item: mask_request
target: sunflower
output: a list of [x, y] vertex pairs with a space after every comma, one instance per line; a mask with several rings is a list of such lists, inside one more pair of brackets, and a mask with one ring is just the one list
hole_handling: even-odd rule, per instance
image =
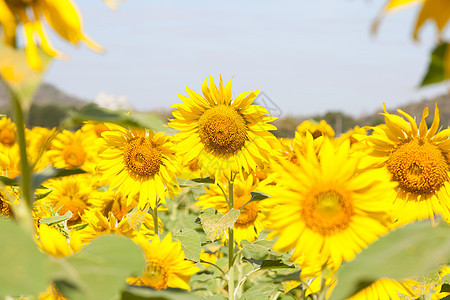
[[[256, 191], [259, 186], [253, 182], [253, 177], [249, 176], [244, 180], [239, 178], [239, 175], [234, 182], [234, 209], [241, 209], [239, 217], [234, 225], [234, 238], [238, 245], [242, 240], [246, 240], [252, 242], [256, 239], [264, 228], [264, 221], [267, 208], [260, 202], [252, 202], [246, 205], [242, 208], [252, 197], [251, 192]], [[207, 188], [205, 188], [206, 194], [201, 195], [195, 205], [204, 208], [213, 208], [223, 214], [228, 213], [229, 209], [227, 202], [222, 191], [223, 190], [228, 198], [228, 185], [227, 181], [222, 180], [221, 184], [222, 190], [218, 185], [211, 185]]]
[[308, 120], [301, 123], [301, 124], [297, 126], [296, 130], [301, 136], [305, 136], [307, 132], [311, 133], [314, 139], [324, 135], [330, 138], [332, 138], [335, 136], [335, 132], [331, 126], [324, 120], [322, 120], [318, 123], [309, 121]]
[[62, 257], [71, 255], [75, 252], [81, 249], [81, 244], [78, 239], [73, 235], [70, 236], [70, 239], [67, 239], [65, 235], [56, 228], [43, 223], [40, 224], [36, 233], [37, 235], [37, 244], [43, 251], [56, 257]]
[[[385, 211], [389, 206], [385, 200], [393, 188], [393, 183], [389, 181], [389, 175], [384, 170], [370, 170], [363, 172], [358, 171], [359, 159], [349, 155], [351, 143], [347, 142], [336, 148], [328, 138], [324, 138], [320, 152], [316, 155], [299, 156], [300, 167], [287, 161], [272, 165], [276, 175], [275, 179], [276, 185], [264, 186], [262, 190], [272, 197], [264, 201], [273, 207], [268, 214], [269, 228], [274, 230], [267, 237], [272, 238], [279, 236], [273, 247], [277, 250], [284, 251], [295, 249], [290, 260], [302, 263], [303, 267], [328, 264], [337, 269], [343, 261], [351, 260], [363, 247], [376, 240], [378, 236], [387, 232], [387, 215]], [[307, 153], [316, 153], [311, 142]]]
[[94, 172], [97, 163], [96, 158], [96, 152], [97, 148], [95, 142], [96, 138], [93, 134], [88, 134], [80, 130], [73, 132], [64, 129], [63, 132], [59, 133], [53, 140], [51, 144], [50, 150], [47, 151], [46, 155], [48, 158], [56, 168], [66, 168], [70, 169], [77, 168], [81, 168], [90, 172]]
[[158, 290], [165, 289], [168, 287], [185, 289], [190, 290], [189, 282], [191, 276], [200, 270], [193, 262], [184, 259], [184, 252], [181, 248], [181, 243], [178, 241], [173, 243], [170, 231], [161, 241], [157, 235], [149, 242], [142, 235], [138, 235], [134, 240], [143, 248], [147, 263], [144, 272], [139, 278], [133, 277], [128, 278], [127, 282], [132, 285], [143, 286], [149, 286]]
[[8, 151], [2, 152], [0, 152], [0, 174], [1, 176], [5, 176], [13, 179], [20, 175], [21, 171], [20, 166], [20, 160], [19, 149], [18, 147], [14, 147]]
[[440, 268], [439, 272], [433, 271], [427, 274], [420, 276], [414, 283], [411, 288], [414, 294], [412, 295], [405, 295], [401, 300], [413, 300], [423, 298], [434, 300], [444, 299], [448, 296], [450, 296], [450, 292], [441, 291], [443, 287], [444, 282], [442, 281], [443, 277], [450, 273], [450, 267], [444, 266]]
[[411, 299], [416, 299], [415, 295], [411, 288], [416, 282], [412, 280], [405, 280], [399, 281], [386, 278], [381, 279], [377, 280], [348, 299], [349, 300], [364, 300], [381, 299], [400, 300], [407, 296], [414, 297]]
[[51, 193], [44, 198], [37, 201], [35, 201], [35, 207], [41, 207], [43, 202], [52, 205], [54, 211], [58, 211], [60, 215], [64, 215], [67, 211], [71, 211], [73, 214], [69, 220], [69, 224], [79, 223], [81, 219], [80, 216], [84, 214], [87, 209], [92, 205], [90, 198], [95, 186], [95, 182], [91, 176], [82, 174], [82, 175], [69, 176], [50, 180], [44, 184], [45, 187], [52, 190]]
[[99, 153], [100, 161], [99, 166], [103, 179], [109, 183], [109, 190], [116, 189], [116, 193], [121, 193], [124, 197], [128, 197], [130, 203], [135, 196], [139, 193], [139, 206], [142, 210], [146, 203], [150, 203], [151, 207], [154, 208], [157, 201], [157, 194], [161, 202], [165, 204], [166, 187], [171, 194], [174, 190], [174, 186], [176, 186], [175, 176], [180, 172], [181, 167], [176, 156], [171, 136], [145, 129], [127, 129], [118, 125], [108, 123], [106, 125], [110, 130], [102, 133], [101, 143]]
[[[154, 236], [154, 224], [152, 215], [146, 212], [142, 214], [138, 214], [134, 217], [127, 214], [139, 204], [136, 198], [127, 206], [127, 199], [120, 195], [115, 195], [113, 191], [93, 191], [90, 203], [94, 206], [87, 209], [81, 217], [83, 223], [90, 224], [79, 232], [84, 244], [100, 235], [108, 233], [113, 233], [125, 235], [131, 237], [138, 231], [145, 236]], [[159, 218], [159, 232], [162, 233], [163, 223]]]
[[276, 119], [270, 116], [266, 109], [258, 105], [252, 104], [259, 92], [255, 91], [245, 92], [232, 99], [231, 88], [231, 79], [224, 88], [221, 76], [218, 88], [215, 84], [211, 75], [209, 79], [209, 87], [206, 79], [202, 87], [203, 97], [190, 89], [185, 87], [189, 97], [178, 95], [184, 102], [171, 105], [177, 109], [173, 111], [174, 119], [170, 119], [169, 126], [180, 131], [176, 135], [179, 151], [183, 158], [184, 162], [188, 162], [197, 157], [204, 172], [214, 175], [219, 171], [229, 174], [230, 170], [236, 173], [241, 173], [243, 168], [248, 174], [258, 166], [262, 168], [264, 163], [269, 161], [274, 147], [277, 145], [277, 140], [268, 130], [277, 130], [270, 122]]
[[19, 203], [20, 194], [17, 188], [16, 187], [4, 186], [0, 186], [0, 217], [6, 218], [9, 219], [14, 218], [14, 214], [13, 210], [11, 206], [12, 203], [17, 204]]
[[[78, 238], [76, 231], [71, 231], [68, 238], [57, 229], [55, 227], [49, 226], [43, 223], [37, 227], [36, 237], [36, 241], [39, 247], [45, 252], [55, 257], [62, 257], [69, 256], [78, 251], [81, 250], [81, 244]], [[51, 282], [48, 289], [44, 292], [39, 295], [39, 300], [65, 300], [68, 299], [64, 297], [56, 286], [53, 282]]]
[[35, 165], [35, 170], [41, 170], [49, 165], [50, 163], [47, 152], [50, 148], [51, 140], [55, 137], [56, 133], [56, 128], [49, 129], [41, 127], [36, 126], [31, 129], [26, 129], [27, 149], [27, 153], [30, 162]]
[[111, 212], [109, 212], [107, 218], [98, 210], [87, 210], [81, 218], [83, 223], [89, 224], [88, 226], [79, 231], [80, 239], [83, 244], [89, 243], [93, 239], [101, 235], [111, 233], [119, 234], [128, 236], [132, 238], [134, 231], [129, 224], [125, 217], [121, 220], [117, 220]]
[[84, 132], [89, 132], [96, 135], [99, 138], [101, 138], [101, 134], [105, 131], [109, 130], [107, 126], [104, 123], [100, 122], [90, 121], [88, 121], [84, 123], [81, 129]]
[[3, 151], [17, 145], [16, 136], [16, 127], [15, 123], [11, 122], [11, 119], [6, 117], [2, 117], [0, 120], [0, 150]]
[[437, 214], [442, 214], [450, 223], [450, 175], [449, 171], [450, 155], [450, 142], [449, 138], [450, 128], [438, 132], [439, 122], [439, 111], [436, 104], [434, 120], [429, 130], [425, 120], [428, 115], [428, 108], [424, 109], [422, 119], [418, 127], [415, 120], [408, 114], [400, 110], [397, 111], [406, 118], [408, 122], [399, 116], [390, 114], [384, 109], [385, 125], [374, 127], [372, 135], [366, 138], [367, 143], [372, 149], [366, 161], [369, 166], [386, 168], [391, 174], [392, 180], [398, 183], [398, 190], [393, 199], [394, 203], [393, 220], [401, 224], [416, 220], [432, 218]]
[[78, 45], [80, 41], [84, 42], [95, 51], [102, 51], [102, 48], [93, 41], [83, 32], [81, 16], [74, 2], [70, 0], [0, 0], [0, 24], [3, 28], [4, 36], [3, 42], [12, 47], [16, 47], [16, 33], [19, 23], [23, 24], [26, 44], [25, 48], [28, 63], [32, 69], [37, 70], [41, 68], [41, 62], [39, 57], [36, 39], [39, 41], [39, 45], [46, 54], [52, 57], [61, 58], [65, 56], [55, 50], [49, 40], [42, 24], [43, 17], [47, 22], [56, 32], [60, 36], [69, 42]]

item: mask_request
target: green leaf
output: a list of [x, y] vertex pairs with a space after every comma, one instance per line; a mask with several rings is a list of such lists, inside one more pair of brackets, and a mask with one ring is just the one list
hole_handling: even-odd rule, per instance
[[186, 228], [179, 231], [172, 236], [176, 240], [180, 241], [185, 254], [185, 258], [191, 260], [195, 262], [200, 262], [201, 246], [201, 242], [200, 237], [194, 229]]
[[261, 192], [257, 191], [253, 192], [251, 192], [251, 196], [252, 196], [250, 200], [243, 205], [240, 209], [244, 208], [246, 205], [252, 202], [264, 200], [264, 199], [269, 198], [269, 196]]
[[19, 186], [20, 184], [17, 179], [12, 179], [8, 177], [4, 176], [0, 176], [0, 182], [5, 185], [8, 186]]
[[253, 264], [259, 266], [260, 269], [270, 269], [289, 268], [293, 268], [295, 267], [285, 264], [281, 259], [277, 260], [261, 260], [249, 258], [245, 258], [245, 257], [242, 259]]
[[145, 219], [145, 217], [148, 212], [148, 204], [146, 204], [143, 210], [141, 210], [137, 207], [135, 207], [130, 211], [127, 214], [127, 220], [129, 224], [134, 230], [139, 231], [140, 231], [142, 225]]
[[269, 299], [270, 295], [274, 293], [277, 289], [277, 287], [273, 284], [263, 283], [265, 284], [260, 284], [254, 285], [244, 293], [241, 299], [251, 300], [268, 299]]
[[450, 286], [450, 274], [445, 275], [441, 280], [441, 283], [444, 284], [449, 284]]
[[447, 80], [448, 78], [446, 75], [446, 64], [450, 63], [450, 62], [446, 62], [446, 53], [450, 44], [446, 43], [440, 43], [432, 50], [431, 57], [427, 72], [420, 84], [420, 87], [441, 82]]
[[19, 101], [23, 110], [28, 110], [34, 95], [41, 83], [42, 78], [46, 69], [49, 65], [51, 58], [42, 51], [39, 50], [39, 54], [41, 62], [41, 70], [35, 70], [31, 69], [27, 62], [27, 57], [25, 51], [20, 49], [16, 49], [7, 45], [0, 41], [0, 76], [10, 92], [12, 92]]
[[450, 293], [450, 285], [449, 283], [445, 283], [443, 284], [442, 284], [441, 288], [440, 293], [444, 293], [445, 292]]
[[191, 293], [185, 290], [168, 288], [168, 289], [158, 291], [151, 288], [146, 287], [128, 286], [122, 294], [121, 300], [148, 300], [146, 299], [153, 300], [198, 300], [199, 296], [193, 293]]
[[56, 262], [61, 266], [59, 271], [56, 275], [56, 285], [67, 298], [76, 300], [79, 299], [94, 300], [99, 299], [111, 299], [119, 295], [121, 291], [126, 285], [125, 279], [131, 276], [139, 276], [144, 269], [145, 263], [144, 255], [142, 249], [136, 244], [129, 239], [123, 236], [109, 234], [98, 237], [80, 251], [71, 256], [62, 258]]
[[197, 183], [214, 184], [215, 182], [215, 181], [212, 177], [211, 179], [208, 175], [208, 177], [202, 178], [197, 178], [190, 180], [195, 182]]
[[70, 211], [68, 211], [63, 215], [53, 216], [45, 218], [39, 220], [39, 223], [43, 223], [48, 225], [50, 226], [58, 223], [63, 222], [70, 219], [73, 215], [74, 214]]
[[114, 123], [126, 127], [137, 127], [150, 129], [156, 132], [163, 131], [169, 133], [173, 133], [172, 129], [164, 126], [164, 124], [158, 116], [150, 113], [127, 113], [123, 111], [117, 111], [99, 107], [98, 105], [92, 103], [84, 106], [80, 109], [69, 113], [69, 118], [66, 122], [66, 124], [75, 123], [82, 123], [86, 121], [92, 121]]
[[299, 270], [292, 273], [284, 275], [279, 275], [274, 278], [273, 279], [274, 282], [280, 282], [294, 280], [300, 281], [300, 278], [301, 270]]
[[49, 190], [48, 192], [44, 193], [35, 194], [34, 196], [34, 200], [36, 201], [44, 198], [52, 192], [54, 190]]
[[[177, 178], [177, 181], [180, 187], [183, 188], [189, 187], [190, 188], [195, 188], [203, 186], [206, 184], [215, 183], [213, 182], [207, 182], [210, 181], [209, 177], [205, 178], [202, 178], [190, 180]], [[195, 180], [197, 181], [194, 181]], [[202, 182], [203, 181], [205, 182]]]
[[202, 227], [205, 232], [208, 239], [213, 240], [218, 236], [223, 233], [226, 229], [232, 227], [239, 217], [240, 213], [240, 209], [232, 209], [225, 215], [224, 215], [212, 208], [207, 209], [203, 210], [200, 216]]
[[87, 172], [81, 169], [60, 169], [52, 167], [48, 166], [50, 167], [47, 167], [41, 171], [36, 173], [33, 177], [33, 188], [36, 189], [40, 187], [42, 183], [49, 179], [59, 178], [62, 177], [86, 173]]
[[31, 235], [22, 230], [16, 223], [0, 218], [0, 241], [1, 245], [0, 250], [0, 299], [8, 295], [14, 296], [25, 295], [37, 295], [41, 292], [44, 292], [48, 286], [51, 275], [50, 260], [48, 256], [39, 250]]
[[89, 226], [91, 224], [87, 223], [82, 223], [84, 224], [80, 224], [72, 226], [71, 229], [76, 230], [78, 231], [83, 229]]
[[360, 288], [371, 283], [380, 278], [402, 279], [425, 273], [436, 267], [444, 264], [450, 261], [450, 227], [446, 224], [442, 224], [436, 227], [432, 227], [430, 222], [423, 221], [421, 222], [415, 222], [390, 232], [373, 243], [359, 254], [351, 261], [342, 265], [337, 274], [338, 282], [331, 296], [334, 299], [345, 299], [359, 291]]
[[245, 300], [256, 300], [269, 299], [269, 296], [265, 295], [264, 294], [263, 292], [258, 290], [253, 290], [255, 291], [247, 291], [243, 294], [242, 299]]

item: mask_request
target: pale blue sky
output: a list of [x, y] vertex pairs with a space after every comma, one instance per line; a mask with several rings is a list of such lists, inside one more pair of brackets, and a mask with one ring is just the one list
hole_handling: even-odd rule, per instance
[[210, 1], [178, 0], [169, 1], [147, 0], [131, 0], [121, 3], [117, 11], [111, 11], [99, 0], [78, 0], [77, 3], [83, 15], [86, 32], [107, 50], [106, 54], [100, 55], [89, 50], [84, 46], [76, 49], [52, 36], [55, 46], [71, 56], [71, 61], [55, 61], [44, 79], [66, 92], [92, 101], [100, 91], [127, 96], [135, 109], [144, 110], [168, 107], [179, 100], [177, 94], [186, 94], [184, 87], [188, 86], [199, 93], [204, 79], [212, 73], [216, 79], [220, 73], [227, 80], [234, 74], [232, 89], [237, 94], [249, 90], [261, 89], [285, 114], [308, 115], [337, 109], [353, 115], [369, 113], [381, 108], [383, 102], [392, 107], [428, 96], [445, 93], [444, 85], [420, 90], [416, 88], [426, 70], [429, 52], [433, 46], [434, 27], [424, 27], [421, 44], [414, 43], [409, 35], [418, 9], [414, 8], [390, 16], [384, 20], [376, 37], [370, 35], [370, 25], [385, 1], [377, 0], [368, 1], [360, 0], [273, 1], [255, 0]]

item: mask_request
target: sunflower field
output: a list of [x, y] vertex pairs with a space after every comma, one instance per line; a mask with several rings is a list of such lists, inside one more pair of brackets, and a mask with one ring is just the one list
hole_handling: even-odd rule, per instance
[[[76, 4], [69, 0], [0, 0], [0, 26], [3, 30], [3, 42], [0, 46], [0, 74], [9, 96], [12, 116], [0, 115], [0, 299], [117, 299], [130, 300], [153, 299], [339, 299], [450, 299], [450, 128], [442, 127], [438, 106], [426, 108], [421, 116], [412, 116], [401, 110], [392, 112], [383, 107], [384, 124], [356, 127], [338, 137], [326, 121], [318, 123], [306, 121], [297, 126], [294, 139], [275, 138], [274, 119], [266, 108], [254, 102], [261, 90], [235, 92], [230, 78], [208, 76], [203, 82], [186, 90], [172, 106], [172, 116], [162, 124], [152, 116], [137, 113], [107, 110], [91, 104], [72, 114], [57, 128], [25, 127], [31, 101], [51, 60], [65, 56], [52, 46], [45, 32], [44, 19], [62, 39], [74, 44], [83, 42], [97, 52], [103, 49], [85, 34]], [[435, 11], [439, 33], [443, 21], [442, 0], [425, 0], [415, 33], [424, 18], [432, 18]], [[26, 45], [22, 48], [15, 43], [18, 24], [24, 27]], [[391, 0], [382, 14], [413, 1]], [[441, 62], [441, 75], [446, 78], [447, 65]]]

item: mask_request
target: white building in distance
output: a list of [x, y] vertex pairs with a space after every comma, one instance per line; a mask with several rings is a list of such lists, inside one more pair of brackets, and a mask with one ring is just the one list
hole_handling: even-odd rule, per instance
[[132, 109], [132, 107], [129, 101], [128, 97], [123, 95], [119, 96], [107, 93], [107, 92], [102, 91], [98, 93], [98, 94], [95, 98], [94, 103], [103, 108], [109, 109], [112, 110], [128, 110]]

